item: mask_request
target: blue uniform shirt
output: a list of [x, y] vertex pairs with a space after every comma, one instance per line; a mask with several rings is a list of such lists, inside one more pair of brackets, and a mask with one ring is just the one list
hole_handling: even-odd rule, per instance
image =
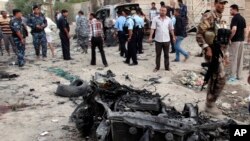
[[[35, 31], [41, 31], [41, 29], [37, 29], [36, 25], [37, 27], [37, 25], [44, 26], [44, 28], [47, 27], [47, 21], [44, 15], [42, 14], [38, 15], [40, 16], [36, 16], [33, 14], [31, 14], [27, 22], [28, 26], [30, 26], [32, 30], [33, 31], [37, 32]], [[43, 28], [42, 31], [44, 30]]]
[[116, 21], [115, 25], [115, 29], [117, 29], [117, 31], [123, 31], [123, 27], [126, 21], [126, 18], [123, 16], [122, 16], [118, 17], [118, 19]]
[[127, 28], [128, 26], [128, 30], [133, 30], [134, 26], [134, 22], [131, 16], [128, 16], [126, 19], [125, 25], [126, 25]]
[[138, 15], [134, 15], [133, 17], [136, 23], [136, 27], [143, 28], [144, 26], [144, 22], [143, 18], [139, 17]]
[[18, 37], [16, 33], [19, 32], [21, 32], [22, 35], [23, 32], [22, 19], [13, 18], [10, 23], [10, 27], [13, 33], [12, 32], [13, 37]]

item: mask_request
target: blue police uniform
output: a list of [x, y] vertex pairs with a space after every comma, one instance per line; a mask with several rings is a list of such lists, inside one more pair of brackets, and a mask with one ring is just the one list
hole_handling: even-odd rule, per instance
[[24, 65], [25, 61], [24, 59], [25, 55], [25, 44], [22, 43], [20, 38], [18, 37], [16, 33], [19, 32], [24, 35], [24, 28], [22, 24], [22, 19], [13, 18], [10, 22], [10, 25], [12, 32], [13, 39], [15, 44], [17, 48], [17, 55], [18, 63], [19, 67], [22, 67]]
[[133, 65], [137, 65], [138, 64], [137, 59], [137, 50], [136, 46], [137, 38], [136, 23], [134, 19], [130, 16], [129, 15], [126, 19], [126, 21], [124, 26], [125, 28], [123, 29], [127, 29], [123, 31], [130, 30], [134, 31], [133, 32], [132, 36], [130, 40], [128, 40], [128, 44], [127, 47], [128, 45], [127, 49], [128, 47], [128, 52], [125, 63], [130, 64], [130, 60], [132, 57]]
[[137, 35], [137, 44], [136, 42], [137, 46], [137, 51], [139, 54], [143, 53], [143, 44], [144, 30], [144, 22], [143, 18], [142, 18], [137, 15], [133, 16], [133, 17], [136, 23], [137, 33], [138, 37]]
[[68, 22], [66, 18], [67, 17], [64, 17], [63, 15], [59, 18], [58, 23], [58, 27], [60, 31], [59, 35], [61, 40], [62, 49], [63, 55], [64, 60], [69, 60], [71, 59], [70, 52], [70, 40], [67, 36], [67, 35], [64, 29], [66, 28], [69, 33], [70, 29], [69, 24]]
[[126, 39], [124, 31], [123, 33], [123, 28], [126, 21], [126, 18], [123, 16], [119, 16], [117, 20], [116, 21], [115, 25], [115, 29], [117, 29], [118, 33], [119, 44], [120, 52], [120, 56], [124, 56], [124, 54], [126, 58], [127, 55], [127, 50], [125, 45], [126, 43]]
[[[40, 16], [33, 15], [35, 14], [30, 14], [30, 16], [27, 22], [27, 24], [30, 28], [31, 26], [31, 32], [33, 36], [33, 44], [35, 48], [36, 54], [38, 56], [40, 56], [40, 46], [42, 46], [42, 55], [43, 57], [47, 57], [47, 43], [46, 34], [44, 30], [47, 25], [47, 21], [44, 15], [42, 14], [38, 15]], [[39, 25], [44, 27], [41, 29], [37, 28], [38, 24]]]

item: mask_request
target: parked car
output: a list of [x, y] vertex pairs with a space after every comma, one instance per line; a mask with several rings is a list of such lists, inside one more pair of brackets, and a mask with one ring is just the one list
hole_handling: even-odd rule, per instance
[[126, 9], [135, 10], [140, 9], [139, 4], [135, 3], [126, 3], [126, 4], [108, 5], [105, 6], [97, 10], [96, 15], [97, 19], [101, 21], [102, 22], [104, 26], [105, 42], [107, 46], [115, 46], [117, 45], [117, 41], [114, 39], [113, 35], [115, 30], [114, 29], [114, 25], [117, 18], [118, 17], [116, 13], [117, 13], [118, 10]]

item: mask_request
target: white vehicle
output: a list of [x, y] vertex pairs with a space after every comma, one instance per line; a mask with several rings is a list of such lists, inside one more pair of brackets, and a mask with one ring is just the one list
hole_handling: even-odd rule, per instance
[[117, 15], [117, 11], [120, 10], [126, 9], [135, 10], [140, 9], [139, 4], [135, 3], [126, 3], [126, 4], [108, 5], [105, 6], [97, 10], [96, 15], [97, 19], [101, 21], [103, 23], [104, 27], [105, 41], [107, 46], [114, 46], [118, 43], [113, 41], [115, 41], [115, 39], [113, 37], [114, 29], [114, 25], [116, 20], [118, 16]]

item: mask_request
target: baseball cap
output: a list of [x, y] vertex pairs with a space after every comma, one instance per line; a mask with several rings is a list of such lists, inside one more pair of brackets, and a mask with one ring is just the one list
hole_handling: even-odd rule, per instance
[[228, 1], [226, 0], [215, 0], [215, 3], [228, 3]]

